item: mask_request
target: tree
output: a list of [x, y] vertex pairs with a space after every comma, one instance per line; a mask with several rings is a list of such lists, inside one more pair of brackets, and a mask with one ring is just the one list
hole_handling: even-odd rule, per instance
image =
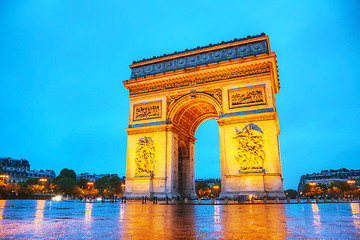
[[294, 199], [298, 196], [298, 192], [296, 190], [292, 189], [287, 189], [285, 192], [286, 196], [292, 199]]
[[122, 183], [121, 178], [116, 175], [112, 176], [109, 180], [110, 184], [110, 188], [113, 193], [113, 194], [120, 195], [122, 194]]
[[89, 182], [89, 179], [81, 178], [76, 181], [76, 185], [81, 188], [84, 189], [88, 187], [87, 183]]
[[110, 182], [108, 177], [107, 176], [103, 176], [103, 177], [95, 181], [95, 188], [99, 190], [100, 194], [103, 195], [104, 188], [105, 189], [110, 189]]
[[56, 178], [57, 179], [65, 178], [69, 178], [76, 179], [76, 174], [74, 170], [65, 168], [63, 169], [62, 169], [60, 173]]
[[195, 191], [198, 196], [202, 196], [201, 195], [199, 191], [201, 190], [204, 191], [205, 189], [209, 189], [209, 183], [208, 185], [207, 181], [198, 181], [197, 183], [196, 181], [195, 187]]
[[72, 195], [74, 192], [76, 186], [76, 182], [75, 179], [67, 177], [63, 178], [61, 178], [57, 180], [56, 181], [57, 186], [58, 184], [58, 188], [60, 192], [66, 195]]
[[66, 195], [72, 195], [74, 192], [76, 185], [76, 174], [73, 170], [65, 168], [60, 172], [60, 173], [53, 181], [54, 184], [58, 185], [58, 188], [60, 192]]
[[212, 193], [215, 197], [218, 197], [221, 191], [221, 183], [215, 183], [212, 187], [211, 189]]

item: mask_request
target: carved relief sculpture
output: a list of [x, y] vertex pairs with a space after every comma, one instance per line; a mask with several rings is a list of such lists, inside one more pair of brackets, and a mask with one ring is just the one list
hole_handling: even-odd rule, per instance
[[236, 89], [229, 90], [229, 102], [230, 108], [244, 107], [257, 105], [266, 103], [265, 90], [265, 85], [262, 85], [258, 86], [244, 88]]
[[160, 118], [161, 116], [161, 101], [158, 101], [154, 102], [146, 103], [142, 104], [138, 104], [134, 105], [133, 116], [133, 120], [135, 121], [139, 120], [143, 120], [155, 118]]
[[155, 171], [155, 166], [156, 162], [155, 157], [155, 152], [154, 141], [149, 137], [144, 136], [146, 137], [139, 139], [138, 145], [136, 151], [135, 157], [136, 167], [136, 171], [135, 175], [140, 176], [147, 176]]
[[[219, 89], [212, 89], [207, 91], [195, 92], [190, 93], [190, 94], [203, 93], [209, 95], [215, 99], [221, 106], [222, 104], [222, 90], [218, 88]], [[181, 94], [179, 95], [175, 95], [168, 97], [167, 105], [168, 107], [168, 112], [174, 104], [181, 98], [189, 94]]]
[[263, 137], [263, 133], [260, 128], [256, 125], [251, 123], [244, 127], [243, 131], [236, 130], [236, 137], [234, 138], [238, 144], [236, 160], [237, 160], [240, 166], [241, 171], [262, 170], [265, 158], [265, 152], [263, 151], [264, 143]]

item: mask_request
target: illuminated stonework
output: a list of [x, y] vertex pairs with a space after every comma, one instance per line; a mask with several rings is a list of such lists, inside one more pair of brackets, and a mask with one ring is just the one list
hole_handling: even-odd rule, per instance
[[[122, 82], [129, 91], [130, 109], [128, 136], [126, 174], [126, 188], [125, 195], [129, 198], [139, 198], [143, 196], [164, 198], [181, 197], [195, 198], [195, 134], [198, 127], [208, 119], [216, 119], [219, 129], [221, 189], [220, 198], [227, 197], [236, 198], [240, 195], [263, 197], [284, 197], [278, 137], [280, 131], [274, 96], [280, 91], [276, 55], [270, 48], [268, 36], [260, 36], [232, 41], [149, 59], [135, 62], [130, 66], [132, 73], [131, 78]], [[234, 129], [243, 129], [234, 136]], [[155, 165], [155, 148], [156, 150], [156, 168]]]
[[147, 119], [157, 118], [161, 117], [161, 101], [157, 101], [155, 102], [140, 104], [138, 104], [134, 105], [134, 115], [133, 113], [134, 119], [135, 121]]
[[154, 142], [151, 138], [147, 137], [146, 137], [139, 139], [138, 145], [136, 151], [135, 157], [136, 167], [136, 174], [137, 176], [142, 175], [148, 175], [154, 172], [155, 168], [156, 161], [155, 158], [155, 151]]
[[236, 89], [229, 90], [229, 102], [230, 108], [245, 107], [257, 105], [266, 103], [265, 89], [265, 85], [262, 85], [258, 86], [244, 88]]
[[259, 127], [254, 124], [247, 124], [241, 132], [236, 129], [236, 136], [234, 139], [238, 142], [237, 154], [236, 159], [240, 166], [241, 171], [262, 170], [265, 158], [264, 146], [263, 133]]

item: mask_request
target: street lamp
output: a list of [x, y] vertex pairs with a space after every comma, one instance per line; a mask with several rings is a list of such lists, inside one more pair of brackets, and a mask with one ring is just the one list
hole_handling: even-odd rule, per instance
[[41, 178], [41, 179], [38, 180], [43, 184], [49, 180], [45, 178]]
[[316, 186], [318, 184], [315, 182], [310, 182], [309, 185], [312, 186]]
[[355, 182], [355, 180], [348, 180], [347, 183], [350, 184], [354, 184]]
[[9, 176], [9, 175], [2, 174], [1, 176], [0, 174], [1, 179], [2, 177], [3, 182], [5, 182], [5, 179], [10, 177]]

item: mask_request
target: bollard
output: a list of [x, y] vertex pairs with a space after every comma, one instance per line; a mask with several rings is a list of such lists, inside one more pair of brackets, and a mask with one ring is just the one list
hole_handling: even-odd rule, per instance
[[335, 200], [335, 198], [333, 197], [331, 197], [331, 202], [334, 202]]
[[265, 195], [263, 198], [263, 203], [266, 203], [267, 201], [267, 197]]
[[288, 203], [290, 203], [290, 198], [288, 196], [286, 199], [287, 204]]
[[142, 196], [142, 204], [144, 204], [144, 196]]
[[121, 203], [124, 203], [124, 197], [122, 195], [121, 199]]
[[168, 200], [169, 200], [168, 196], [166, 196], [166, 204], [168, 204]]
[[239, 195], [238, 198], [238, 203], [241, 203], [241, 199]]
[[212, 205], [213, 204], [215, 204], [215, 199], [213, 197], [211, 200]]
[[250, 200], [251, 203], [254, 203], [254, 197], [251, 197]]
[[224, 202], [226, 204], [228, 204], [228, 197], [225, 197]]
[[311, 198], [307, 197], [307, 202], [310, 203], [310, 199]]
[[185, 196], [184, 203], [188, 203], [188, 198], [186, 197]]
[[146, 204], [147, 197], [145, 195], [144, 202]]
[[124, 198], [124, 203], [126, 203], [126, 195]]
[[319, 197], [317, 195], [316, 197], [316, 203], [320, 202], [319, 201]]
[[156, 195], [155, 200], [156, 205], [158, 202], [158, 197]]
[[324, 197], [324, 203], [327, 203], [327, 197]]
[[198, 198], [198, 204], [201, 204], [201, 198]]
[[301, 198], [299, 197], [297, 197], [297, 203], [301, 203]]

